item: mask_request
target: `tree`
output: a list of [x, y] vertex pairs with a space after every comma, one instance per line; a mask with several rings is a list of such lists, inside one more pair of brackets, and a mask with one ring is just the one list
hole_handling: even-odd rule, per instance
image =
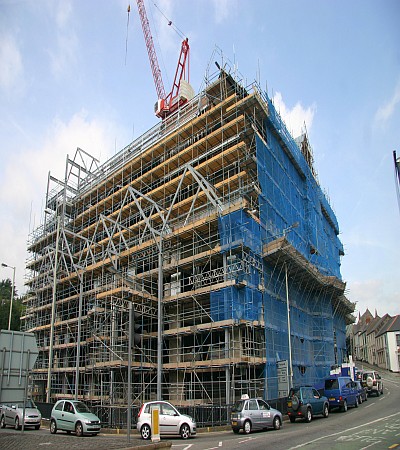
[[[8, 329], [9, 314], [10, 308], [10, 303], [12, 288], [12, 284], [11, 279], [3, 279], [0, 283], [0, 329]], [[11, 323], [10, 329], [18, 331], [20, 330], [20, 318], [24, 310], [24, 306], [21, 299], [17, 297], [17, 291], [14, 285], [14, 295], [12, 308]]]

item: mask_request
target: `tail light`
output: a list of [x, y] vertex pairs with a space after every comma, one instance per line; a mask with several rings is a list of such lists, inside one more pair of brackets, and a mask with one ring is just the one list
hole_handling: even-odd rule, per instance
[[138, 418], [139, 418], [142, 412], [144, 405], [142, 405], [140, 409], [138, 414]]
[[375, 386], [376, 386], [377, 383], [375, 379], [373, 382], [374, 387]]

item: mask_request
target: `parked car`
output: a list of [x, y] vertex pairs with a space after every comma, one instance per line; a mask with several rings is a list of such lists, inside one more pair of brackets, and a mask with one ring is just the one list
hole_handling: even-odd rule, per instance
[[363, 386], [367, 389], [367, 394], [370, 395], [374, 393], [378, 396], [382, 394], [383, 394], [383, 382], [381, 377], [378, 372], [374, 371], [368, 371], [363, 373], [362, 378], [362, 382]]
[[363, 370], [362, 372], [362, 370], [358, 370], [357, 368], [356, 373], [356, 380], [361, 381], [362, 381]]
[[287, 413], [291, 422], [294, 423], [296, 418], [303, 418], [309, 423], [315, 415], [321, 414], [323, 417], [327, 418], [329, 414], [329, 403], [327, 398], [319, 393], [316, 389], [310, 386], [299, 386], [301, 387], [291, 388], [287, 400]]
[[41, 423], [41, 413], [37, 408], [33, 400], [29, 399], [25, 401], [25, 416], [23, 410], [24, 406], [23, 402], [11, 403], [3, 404], [0, 408], [0, 424], [1, 428], [5, 428], [7, 425], [13, 427], [17, 430], [21, 428], [24, 416], [24, 427], [34, 427], [37, 431], [40, 427]]
[[159, 411], [159, 427], [160, 435], [180, 435], [183, 439], [187, 439], [191, 436], [196, 435], [196, 422], [192, 417], [182, 414], [171, 404], [165, 401], [151, 401], [142, 405], [138, 414], [137, 429], [141, 435], [142, 439], [147, 440], [151, 438], [152, 432], [151, 428], [152, 410], [158, 407]]
[[357, 387], [358, 395], [358, 400], [359, 404], [361, 404], [368, 399], [367, 392], [366, 388], [362, 385], [361, 381], [356, 380], [355, 382]]
[[241, 429], [245, 434], [249, 434], [252, 430], [272, 428], [276, 430], [280, 429], [282, 425], [282, 416], [281, 412], [271, 407], [267, 402], [262, 399], [256, 398], [251, 398], [247, 395], [243, 395], [241, 399], [236, 402], [232, 408], [231, 413], [231, 425], [234, 433], [239, 433]]
[[358, 407], [358, 392], [356, 384], [350, 377], [346, 376], [340, 377], [330, 377], [325, 380], [325, 394], [329, 401], [330, 408], [338, 407], [342, 412], [346, 412], [349, 406]]
[[97, 435], [101, 429], [101, 423], [99, 418], [94, 414], [90, 410], [83, 401], [71, 400], [58, 400], [54, 406], [51, 413], [50, 426], [50, 432], [53, 434], [60, 430], [65, 431], [68, 433], [75, 432], [77, 436], [82, 436], [85, 434]]

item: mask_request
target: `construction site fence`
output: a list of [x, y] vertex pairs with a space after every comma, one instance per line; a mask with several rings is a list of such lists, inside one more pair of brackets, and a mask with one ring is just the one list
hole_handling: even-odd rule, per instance
[[[233, 405], [195, 405], [191, 406], [177, 407], [182, 414], [188, 415], [195, 419], [198, 428], [204, 428], [230, 425], [231, 410]], [[92, 406], [91, 411], [99, 417], [102, 424], [102, 428], [123, 429], [127, 429], [127, 407], [115, 408], [104, 406]], [[50, 420], [51, 416], [51, 412], [54, 404], [49, 403], [35, 402], [42, 415], [42, 419]], [[279, 410], [282, 414], [286, 414], [287, 410], [286, 401], [286, 397], [267, 401], [271, 407]], [[137, 423], [137, 419], [140, 408], [139, 406], [132, 406], [131, 418], [131, 429], [135, 428]]]

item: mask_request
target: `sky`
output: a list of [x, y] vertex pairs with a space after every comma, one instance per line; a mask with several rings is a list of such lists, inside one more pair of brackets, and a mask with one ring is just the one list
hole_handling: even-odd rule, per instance
[[[267, 91], [295, 138], [305, 124], [313, 150], [319, 180], [337, 216], [345, 252], [341, 267], [347, 298], [356, 304], [356, 316], [367, 309], [380, 315], [400, 313], [399, 225], [400, 213], [394, 174], [393, 151], [400, 153], [400, 1], [396, 0], [156, 0], [144, 0], [166, 91], [170, 91], [182, 41], [177, 29], [190, 39], [190, 81], [196, 93], [204, 86], [204, 78], [217, 53], [242, 75], [244, 85], [256, 81]], [[0, 262], [15, 268], [18, 295], [25, 293], [27, 245], [30, 234], [42, 221], [48, 173], [63, 180], [67, 154], [72, 158], [78, 146], [103, 162], [159, 122], [153, 113], [156, 94], [135, 0], [131, 1], [131, 12], [127, 13], [128, 0], [0, 0]], [[13, 269], [0, 267], [0, 280], [13, 277]]]

